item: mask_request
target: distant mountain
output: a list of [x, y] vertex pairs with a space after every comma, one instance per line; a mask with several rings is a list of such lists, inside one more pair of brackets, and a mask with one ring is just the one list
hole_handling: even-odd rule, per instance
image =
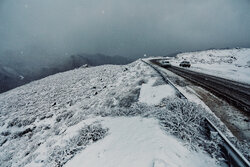
[[42, 64], [37, 60], [32, 60], [28, 61], [26, 60], [22, 61], [21, 57], [13, 56], [12, 57], [13, 53], [5, 57], [5, 59], [0, 59], [1, 64], [0, 65], [0, 93], [4, 92], [32, 81], [43, 78], [47, 76], [66, 71], [81, 67], [81, 66], [86, 64], [90, 66], [95, 66], [107, 64], [115, 64], [119, 65], [131, 63], [129, 62], [133, 61], [124, 57], [118, 56], [109, 56], [102, 54], [85, 54], [87, 53], [72, 55], [66, 58], [55, 60], [50, 60], [54, 63], [49, 64], [43, 63]]
[[72, 67], [74, 68], [82, 66], [83, 64], [87, 64], [91, 66], [96, 66], [106, 64], [118, 64], [116, 65], [128, 64], [130, 62], [127, 58], [119, 56], [109, 56], [102, 54], [87, 54], [83, 53], [85, 54], [81, 54], [73, 55], [71, 56], [69, 61], [73, 62], [72, 63]]
[[28, 82], [22, 75], [18, 74], [18, 72], [17, 72], [13, 69], [8, 67], [2, 66], [0, 63], [0, 93], [8, 90], [13, 88], [24, 84]]

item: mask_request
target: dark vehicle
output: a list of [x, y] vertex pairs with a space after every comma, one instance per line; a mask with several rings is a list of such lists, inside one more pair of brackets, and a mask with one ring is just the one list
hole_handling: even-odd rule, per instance
[[192, 64], [188, 61], [182, 61], [179, 66], [184, 67], [190, 67], [191, 65]]

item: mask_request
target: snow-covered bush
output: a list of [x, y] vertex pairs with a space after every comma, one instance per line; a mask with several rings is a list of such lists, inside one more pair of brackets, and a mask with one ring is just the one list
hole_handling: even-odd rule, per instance
[[160, 122], [164, 130], [173, 135], [181, 139], [188, 144], [186, 145], [196, 150], [199, 146], [200, 147], [214, 157], [220, 155], [220, 150], [218, 146], [219, 142], [216, 143], [212, 141], [210, 141], [207, 135], [207, 131], [205, 121], [207, 115], [205, 109], [200, 105], [195, 104], [197, 103], [190, 102], [186, 100], [176, 98], [174, 99], [165, 100], [166, 111], [158, 110], [155, 111], [154, 115]]
[[117, 107], [106, 109], [101, 109], [93, 111], [97, 116], [99, 115], [103, 117], [118, 117], [122, 116], [131, 117], [136, 116], [149, 117], [158, 119], [161, 126], [163, 130], [167, 133], [171, 134], [184, 141], [189, 149], [197, 150], [201, 148], [212, 156], [217, 158], [221, 156], [219, 147], [220, 141], [210, 141], [209, 136], [208, 138], [205, 122], [205, 117], [211, 117], [205, 110], [202, 106], [192, 102], [186, 100], [182, 100], [178, 98], [171, 98], [169, 99], [163, 99], [162, 103], [158, 106], [151, 106], [141, 103], [133, 103], [130, 108], [122, 107]]
[[71, 118], [74, 114], [75, 113], [68, 111], [70, 112], [65, 111], [67, 112], [64, 112], [61, 114], [57, 116], [56, 121], [59, 122], [62, 120], [65, 120]]
[[29, 117], [25, 119], [21, 119], [17, 117], [13, 119], [9, 122], [8, 121], [8, 126], [6, 127], [14, 127], [12, 126], [20, 127], [29, 125], [34, 122], [35, 122], [36, 118], [34, 117], [30, 117], [29, 119]]
[[87, 146], [87, 145], [97, 141], [103, 138], [107, 135], [108, 129], [101, 126], [101, 124], [97, 123], [92, 123], [94, 124], [87, 125], [79, 130], [78, 134], [68, 140], [67, 140], [65, 145], [57, 145], [52, 148], [54, 149], [50, 149], [48, 155], [49, 153], [49, 159], [45, 160], [46, 161], [42, 163], [44, 167], [49, 166], [55, 166], [60, 167], [62, 166], [76, 154]]
[[134, 102], [138, 101], [140, 90], [139, 88], [132, 90], [126, 94], [122, 96], [119, 98], [118, 99], [119, 103], [117, 104], [121, 107], [130, 107]]

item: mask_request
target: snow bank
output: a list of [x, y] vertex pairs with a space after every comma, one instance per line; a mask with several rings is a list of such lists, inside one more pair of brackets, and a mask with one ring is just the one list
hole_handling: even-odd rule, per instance
[[121, 117], [117, 118], [105, 118], [102, 123], [104, 126], [109, 128], [110, 135], [106, 137], [102, 140], [88, 147], [65, 165], [67, 167], [98, 167], [102, 166], [111, 167], [143, 167], [160, 167], [160, 165], [167, 166], [185, 167], [188, 166], [196, 167], [205, 166], [216, 166], [215, 161], [210, 158], [204, 153], [191, 151], [186, 148], [183, 144], [174, 137], [165, 133], [160, 129], [159, 124], [155, 119], [136, 117], [130, 118]]
[[164, 98], [171, 97], [175, 96], [175, 90], [169, 85], [165, 85], [153, 86], [155, 82], [155, 80], [156, 79], [152, 78], [148, 81], [148, 83], [142, 85], [140, 93], [139, 100], [140, 102], [147, 103], [149, 105], [155, 105], [159, 104], [162, 100]]
[[191, 66], [190, 70], [198, 71], [204, 73], [221, 77], [241, 82], [250, 84], [250, 49], [248, 48], [243, 48], [242, 49], [238, 49], [216, 50], [210, 50], [198, 52], [194, 52], [182, 53], [177, 55], [176, 59], [173, 60], [173, 64], [178, 65], [181, 61], [186, 60], [190, 61], [191, 62]]

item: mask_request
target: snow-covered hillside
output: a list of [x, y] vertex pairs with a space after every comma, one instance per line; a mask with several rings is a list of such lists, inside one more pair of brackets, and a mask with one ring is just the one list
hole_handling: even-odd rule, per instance
[[205, 73], [233, 80], [250, 84], [250, 49], [248, 48], [240, 48], [242, 49], [238, 49], [216, 50], [210, 50], [198, 52], [191, 52], [179, 54], [177, 55], [175, 60], [174, 61], [174, 65], [179, 65], [180, 61], [187, 60], [191, 62], [191, 70], [199, 71]]
[[183, 100], [178, 99], [173, 88], [163, 82], [162, 78], [150, 67], [139, 60], [131, 64], [123, 66], [108, 65], [88, 68], [81, 68], [47, 77], [7, 92], [0, 95], [0, 161], [1, 167], [14, 166], [46, 167], [55, 166], [92, 166], [129, 166], [133, 167], [144, 166], [152, 167], [169, 166], [217, 166], [218, 150], [217, 143], [208, 140], [203, 125], [205, 116], [213, 120], [222, 131], [226, 130], [215, 117], [199, 105]]

